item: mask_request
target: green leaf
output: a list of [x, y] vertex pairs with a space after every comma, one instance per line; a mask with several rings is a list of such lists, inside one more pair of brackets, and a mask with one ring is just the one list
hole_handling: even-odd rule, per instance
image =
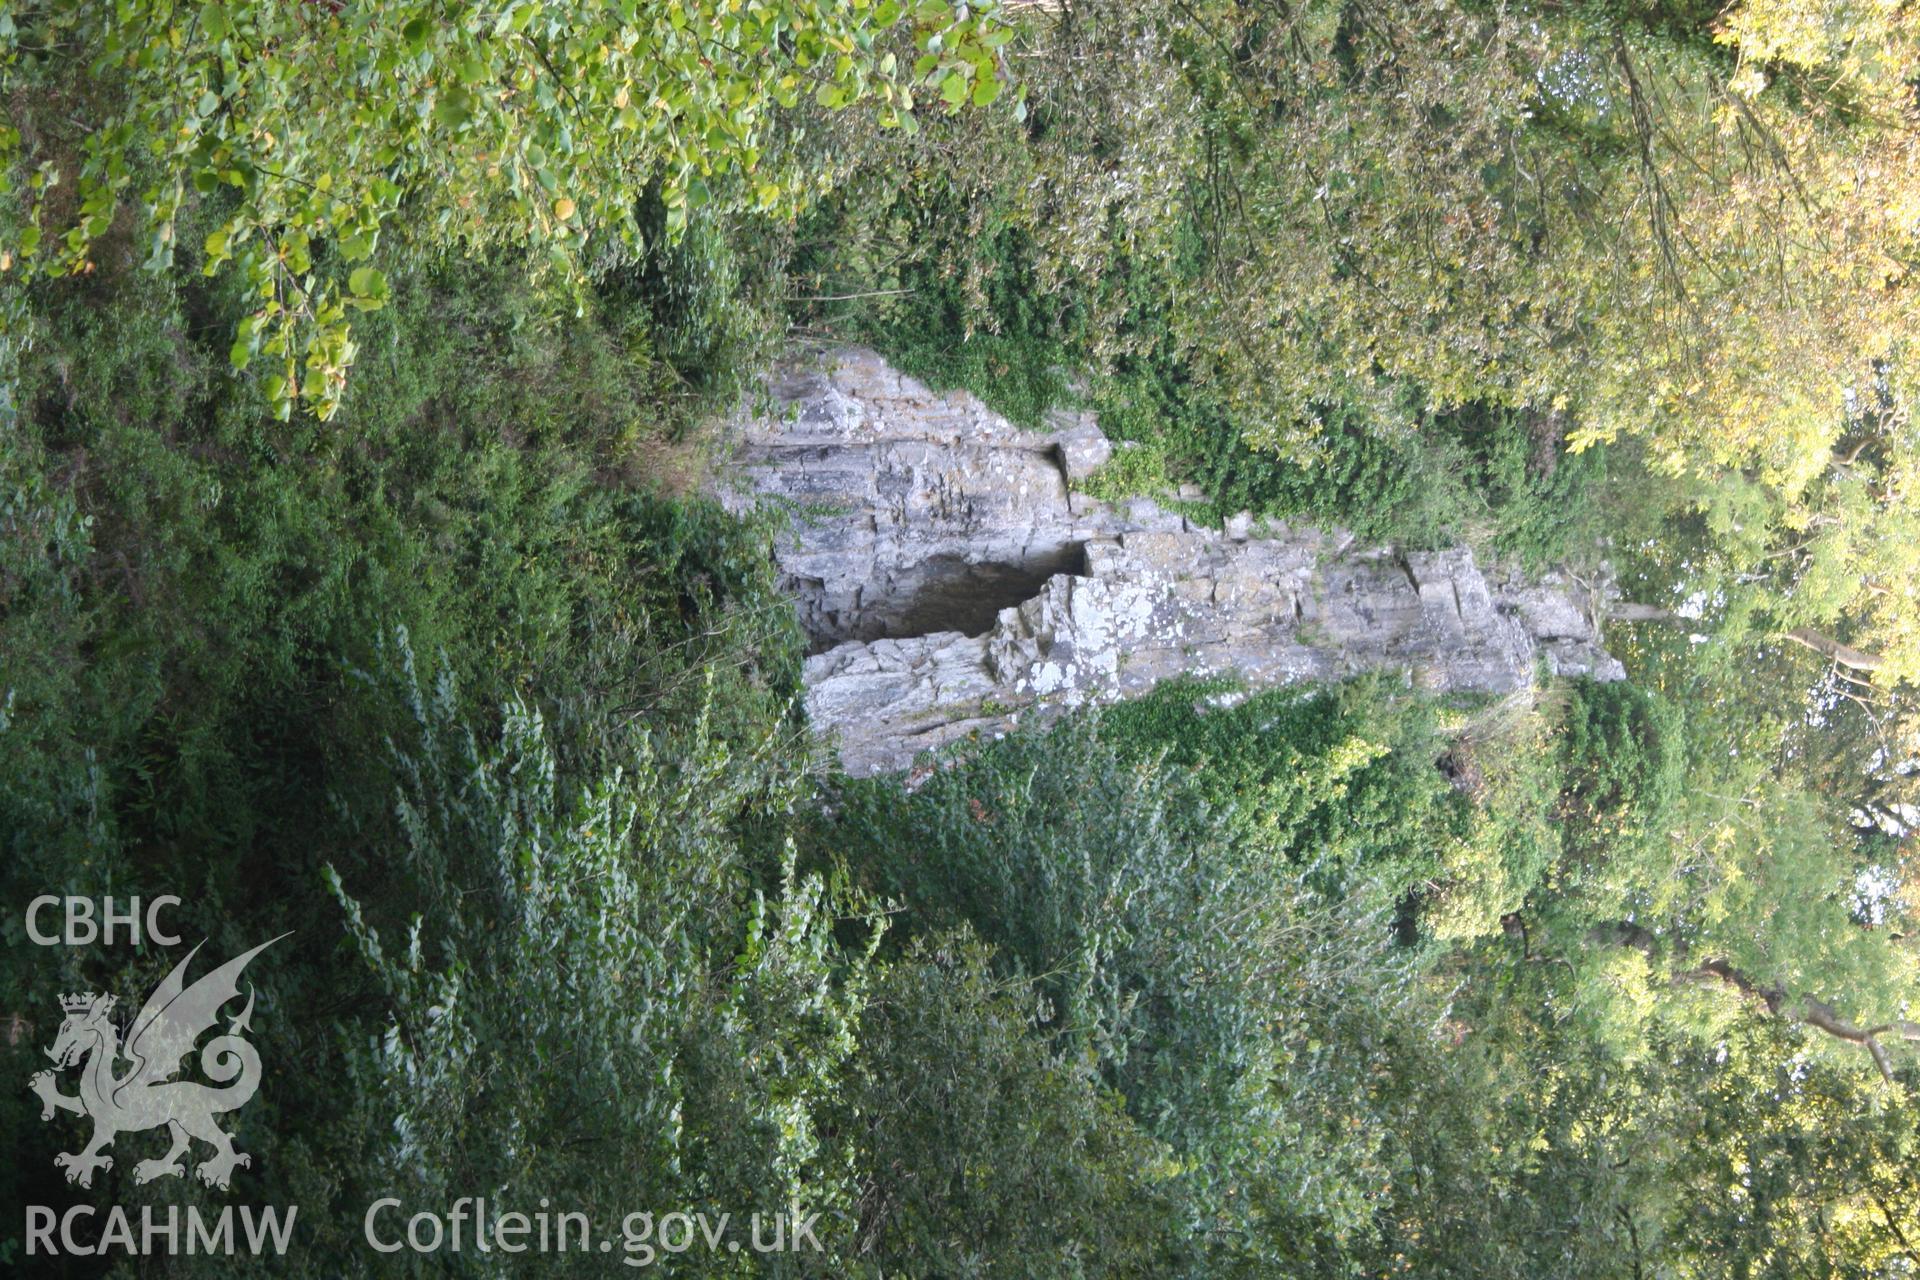
[[173, 262], [172, 244], [168, 228], [155, 231], [151, 239], [149, 255], [143, 264], [143, 269], [152, 272], [161, 272], [172, 266]]
[[436, 121], [446, 128], [456, 129], [465, 124], [471, 116], [470, 98], [464, 90], [453, 89], [443, 93], [437, 98], [433, 110]]
[[350, 291], [358, 297], [365, 298], [374, 297], [383, 298], [387, 295], [388, 287], [383, 273], [371, 267], [358, 267], [350, 273], [348, 282]]

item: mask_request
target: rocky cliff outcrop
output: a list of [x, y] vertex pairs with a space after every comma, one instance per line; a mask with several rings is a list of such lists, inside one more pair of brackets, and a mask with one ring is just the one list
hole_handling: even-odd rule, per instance
[[937, 395], [864, 349], [844, 349], [783, 369], [769, 383], [773, 411], [735, 423], [733, 464], [721, 498], [735, 507], [772, 503], [789, 512], [792, 526], [775, 553], [814, 649], [805, 666], [806, 704], [814, 726], [836, 738], [844, 766], [856, 776], [907, 768], [918, 753], [975, 733], [996, 735], [1028, 715], [1142, 693], [1174, 675], [1234, 676], [1252, 687], [1319, 680], [1387, 668], [1433, 690], [1505, 692], [1530, 684], [1538, 670], [1619, 679], [1621, 666], [1602, 649], [1587, 589], [1555, 575], [1531, 580], [1480, 564], [1467, 548], [1421, 553], [1359, 544], [1349, 535], [1236, 520], [1205, 527], [1143, 500], [1107, 505], [1075, 489], [1112, 451], [1089, 415], [1058, 414], [1044, 433], [1018, 429], [966, 393]]

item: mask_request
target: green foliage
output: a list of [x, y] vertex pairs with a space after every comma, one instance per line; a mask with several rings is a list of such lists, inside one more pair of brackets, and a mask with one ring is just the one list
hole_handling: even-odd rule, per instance
[[1810, 629], [1865, 653], [1881, 688], [1920, 680], [1920, 614], [1892, 584], [1915, 576], [1914, 315], [1915, 122], [1909, 85], [1920, 58], [1915, 26], [1844, 5], [1745, 0], [1714, 26], [1693, 6], [1369, 6], [1326, 0], [1272, 14], [1259, 6], [1087, 0], [1066, 21], [1036, 21], [1019, 51], [1031, 111], [1023, 126], [992, 115], [944, 121], [892, 146], [854, 128], [833, 135], [849, 171], [836, 196], [802, 231], [796, 259], [807, 324], [873, 341], [932, 379], [963, 385], [1030, 421], [1070, 370], [1115, 435], [1145, 446], [1104, 480], [1108, 493], [1197, 485], [1208, 517], [1239, 510], [1344, 523], [1369, 536], [1413, 543], [1464, 539], [1583, 572], [1611, 559], [1600, 538], [1682, 564], [1686, 594], [1728, 599], [1713, 629], [1746, 640]]
[[1381, 425], [1351, 406], [1327, 406], [1319, 412], [1320, 431], [1312, 446], [1295, 457], [1250, 445], [1248, 425], [1192, 380], [1191, 372], [1155, 359], [1124, 363], [1094, 400], [1104, 430], [1142, 455], [1095, 479], [1095, 492], [1115, 497], [1132, 492], [1171, 494], [1183, 483], [1198, 487], [1205, 499], [1181, 505], [1199, 518], [1215, 521], [1245, 510], [1264, 517], [1348, 528], [1362, 538], [1412, 547], [1436, 547], [1466, 542], [1511, 554], [1533, 567], [1591, 560], [1602, 523], [1606, 457], [1598, 451], [1568, 458], [1559, 452], [1552, 423], [1527, 415], [1475, 406], [1444, 413], [1418, 415], [1411, 429]]
[[[363, 1258], [358, 1215], [379, 1194], [437, 1210], [459, 1194], [558, 1198], [608, 1224], [634, 1209], [817, 1210], [826, 1253], [787, 1274], [1580, 1277], [1897, 1274], [1914, 1249], [1913, 875], [1894, 684], [1914, 670], [1910, 392], [1913, 24], [1897, 14], [1778, 3], [1508, 9], [1083, 3], [1030, 6], [1017, 33], [994, 6], [787, 3], [473, 7], [127, 3], [0, 10], [0, 812], [0, 896], [180, 894], [180, 931], [227, 955], [293, 928], [257, 979], [265, 1087], [237, 1123], [262, 1158], [234, 1195], [310, 1207], [286, 1274], [337, 1275]], [[802, 646], [767, 553], [770, 530], [698, 499], [701, 423], [793, 332], [859, 338], [1032, 424], [1062, 404], [1093, 409], [1122, 447], [1098, 490], [1159, 493], [1199, 520], [1245, 510], [1413, 546], [1465, 541], [1536, 566], [1615, 561], [1647, 599], [1688, 600], [1707, 639], [1616, 635], [1639, 680], [1433, 699], [1380, 680], [1256, 693], [1194, 683], [961, 752], [920, 785], [827, 779], [794, 711]], [[55, 950], [0, 968], [0, 1007], [33, 1019], [55, 990], [150, 988], [171, 958], [152, 950]], [[48, 1157], [71, 1133], [5, 1096], [8, 1203], [71, 1200]], [[197, 1186], [134, 1186], [121, 1175], [94, 1202], [216, 1204]], [[1813, 687], [1805, 654], [1885, 643]], [[0, 1074], [24, 1079], [42, 1038], [0, 1044]], [[194, 1258], [180, 1272], [251, 1275], [262, 1263]], [[748, 1260], [687, 1257], [684, 1272], [744, 1275]], [[229, 373], [256, 368], [278, 422]]]
[[[877, 893], [898, 899], [930, 927], [968, 926], [993, 947], [1004, 978], [1034, 980], [1047, 1000], [1031, 1015], [1065, 1062], [1094, 1066], [1144, 1131], [1172, 1149], [1167, 1188], [1190, 1221], [1197, 1274], [1220, 1273], [1269, 1247], [1289, 1254], [1313, 1238], [1338, 1239], [1365, 1228], [1367, 1184], [1377, 1177], [1378, 1129], [1331, 1120], [1363, 1108], [1368, 1051], [1354, 1025], [1357, 1008], [1393, 1008], [1401, 976], [1383, 919], [1331, 911], [1298, 888], [1297, 874], [1266, 842], [1242, 836], [1260, 825], [1191, 786], [1185, 770], [1155, 758], [1128, 759], [1100, 738], [1097, 722], [1076, 722], [1045, 735], [1014, 735], [904, 794], [892, 779], [844, 785], [819, 841]], [[1301, 746], [1333, 757], [1323, 765], [1334, 776], [1352, 768], [1349, 742]], [[1356, 946], [1374, 957], [1359, 975], [1332, 957]]]
[[[979, 281], [950, 273], [942, 260], [905, 262], [898, 273], [904, 295], [853, 312], [858, 332], [876, 341], [891, 361], [937, 388], [963, 388], [979, 394], [991, 407], [1024, 426], [1040, 426], [1049, 410], [1072, 401], [1068, 373], [1085, 365], [1071, 341], [1072, 319], [1061, 308], [1074, 305], [1037, 288], [1030, 269], [1031, 249], [1023, 234], [1009, 230], [976, 245], [969, 262]], [[926, 211], [914, 207], [915, 195], [902, 190], [891, 197], [906, 208], [887, 211], [904, 221], [921, 224], [934, 236], [964, 234], [952, 221], [956, 215], [936, 202]], [[876, 217], [863, 203], [856, 211], [817, 216], [810, 236], [836, 243], [851, 230], [840, 223], [847, 216]], [[790, 269], [803, 277], [819, 264], [803, 255]], [[984, 290], [984, 301], [976, 305], [966, 294], [970, 287]], [[847, 201], [866, 198], [861, 191]]]
[[[669, 660], [692, 668], [736, 639], [776, 655], [766, 673], [726, 667], [725, 695], [780, 705], [796, 677], [791, 620], [775, 609], [763, 538], [696, 504], [669, 503], [634, 486], [606, 483], [637, 463], [633, 364], [605, 331], [544, 325], [538, 301], [495, 272], [406, 280], [391, 312], [373, 321], [383, 358], [365, 367], [365, 391], [344, 411], [349, 437], [268, 430], [214, 374], [218, 357], [189, 339], [188, 299], [137, 278], [105, 295], [78, 293], [52, 309], [28, 379], [33, 424], [10, 453], [42, 493], [85, 512], [97, 532], [85, 583], [95, 590], [33, 591], [39, 613], [9, 612], [22, 652], [73, 653], [63, 628], [116, 655], [146, 654], [139, 664], [114, 666], [110, 687], [43, 699], [15, 679], [15, 718], [118, 758], [125, 745], [163, 722], [192, 795], [230, 769], [220, 761], [229, 717], [257, 717], [284, 696], [292, 708], [369, 656], [369, 636], [403, 623], [426, 652], [445, 650], [462, 677], [502, 694], [538, 676], [552, 706], [654, 688], [630, 713], [661, 713], [676, 699], [631, 652], [637, 639], [665, 654], [698, 615], [726, 615], [725, 638], [695, 640]], [[218, 800], [171, 817], [185, 831], [234, 807]], [[86, 548], [65, 516], [56, 563], [70, 565]]]
[[844, 1150], [822, 1133], [820, 1117], [852, 1055], [865, 978], [858, 955], [844, 956], [831, 944], [832, 905], [820, 881], [788, 873], [775, 896], [752, 893], [734, 827], [745, 809], [792, 807], [792, 794], [766, 794], [763, 761], [777, 735], [732, 752], [702, 715], [679, 732], [640, 736], [631, 759], [570, 795], [541, 717], [521, 703], [506, 707], [498, 740], [463, 723], [450, 679], [421, 689], [403, 632], [396, 653], [401, 690], [416, 723], [396, 758], [398, 847], [390, 869], [326, 874], [388, 1017], [373, 1046], [348, 1057], [359, 1095], [394, 1136], [382, 1164], [395, 1193], [412, 1202], [448, 1204], [473, 1187], [530, 1203], [542, 1195], [610, 1224], [642, 1205], [709, 1204], [736, 1212], [836, 1213], [850, 1193]]
[[1560, 744], [1565, 764], [1561, 814], [1570, 851], [1582, 858], [1604, 850], [1622, 850], [1667, 839], [1685, 786], [1687, 771], [1685, 722], [1679, 709], [1665, 698], [1630, 684], [1577, 681], [1572, 686]]
[[1026, 981], [995, 975], [987, 949], [962, 932], [921, 939], [885, 966], [861, 1020], [859, 1067], [842, 1096], [840, 1108], [859, 1143], [862, 1166], [871, 1171], [861, 1199], [862, 1247], [880, 1274], [1162, 1277], [1173, 1272], [1179, 1252], [1178, 1209], [1170, 1190], [1178, 1165], [1124, 1113], [1125, 1099], [1109, 1090], [1086, 1060], [1063, 1056], [1029, 1029], [1040, 997]]
[[1456, 801], [1433, 766], [1435, 728], [1428, 705], [1394, 697], [1378, 681], [1364, 680], [1321, 691], [1274, 690], [1226, 698], [1233, 688], [1178, 680], [1105, 713], [1102, 735], [1130, 760], [1164, 759], [1167, 767], [1182, 771], [1208, 808], [1192, 834], [1221, 825], [1265, 856], [1296, 866], [1308, 884], [1333, 897], [1381, 892], [1389, 904], [1412, 885], [1431, 877], [1433, 844], [1458, 822]]
[[[1148, 765], [1127, 767], [1078, 729], [1042, 740], [1022, 738], [931, 780], [904, 802], [893, 780], [848, 785], [834, 825], [823, 838], [883, 894], [904, 900], [941, 924], [970, 923], [988, 943], [1042, 982], [1054, 1006], [1042, 1019], [1115, 1068], [1125, 1068], [1133, 1044], [1150, 1036], [1136, 1021], [1162, 1010], [1206, 1024], [1216, 1015], [1206, 993], [1193, 993], [1199, 1003], [1169, 1004], [1156, 984], [1166, 975], [1192, 967], [1166, 963], [1166, 949], [1208, 944], [1180, 927], [1195, 901], [1225, 896], [1227, 884], [1211, 885], [1207, 876], [1232, 877], [1224, 850], [1179, 848], [1181, 825], [1166, 812], [1183, 801], [1171, 777]], [[1201, 1035], [1228, 1054], [1238, 1026], [1213, 1030], [1162, 1025], [1153, 1029], [1152, 1044]], [[1202, 1087], [1230, 1095], [1237, 1082], [1230, 1076]], [[1181, 900], [1187, 904], [1178, 918], [1155, 918]], [[1217, 1097], [1207, 1110], [1224, 1116], [1224, 1097]], [[1199, 969], [1226, 972], [1218, 959]]]
[[[809, 221], [791, 271], [829, 287], [856, 289], [862, 267], [847, 268], [847, 243], [873, 233], [865, 227], [913, 228], [914, 243], [887, 267], [867, 263], [868, 281], [892, 285], [871, 298], [814, 308], [820, 319], [874, 343], [905, 370], [940, 388], [964, 387], [1016, 422], [1038, 427], [1055, 406], [1090, 407], [1120, 451], [1090, 487], [1104, 498], [1146, 494], [1173, 501], [1182, 486], [1197, 486], [1203, 498], [1174, 504], [1196, 518], [1215, 522], [1243, 510], [1268, 518], [1344, 526], [1364, 538], [1424, 548], [1468, 541], [1506, 552], [1533, 566], [1593, 561], [1606, 514], [1607, 454], [1599, 449], [1568, 456], [1559, 445], [1565, 422], [1555, 415], [1476, 405], [1422, 411], [1417, 387], [1403, 389], [1390, 416], [1353, 401], [1314, 405], [1312, 441], [1283, 453], [1258, 443], [1259, 419], [1229, 402], [1182, 345], [1180, 309], [1192, 291], [1206, 288], [1207, 265], [1191, 225], [1176, 228], [1182, 251], [1150, 267], [1132, 260], [1132, 246], [1112, 245], [1107, 270], [1125, 284], [1041, 286], [1044, 249], [1019, 221], [1022, 192], [1008, 184], [983, 197], [988, 207], [968, 212], [938, 185], [873, 192], [858, 187]], [[1122, 350], [1107, 351], [1115, 332], [1099, 325], [1115, 309]]]
[[[679, 235], [695, 211], [792, 214], [816, 195], [823, 177], [782, 138], [778, 118], [805, 97], [827, 110], [871, 100], [882, 124], [912, 126], [916, 90], [954, 110], [999, 96], [998, 48], [1011, 36], [992, 7], [924, 3], [841, 6], [804, 1], [747, 6], [692, 0], [586, 11], [528, 0], [499, 9], [463, 4], [431, 17], [395, 3], [316, 8], [230, 0], [190, 12], [129, 0], [107, 9], [39, 8], [8, 18], [0, 43], [12, 94], [63, 92], [84, 79], [87, 117], [38, 111], [0, 137], [7, 190], [27, 193], [21, 220], [4, 234], [9, 263], [20, 274], [83, 272], [129, 199], [139, 213], [132, 232], [147, 270], [173, 269], [197, 205], [210, 224], [199, 244], [201, 270], [231, 273], [251, 299], [231, 339], [230, 362], [238, 370], [260, 359], [267, 401], [284, 420], [298, 404], [331, 419], [359, 353], [348, 313], [374, 311], [389, 303], [394, 239], [432, 254], [508, 252], [577, 286], [585, 280], [590, 244], [605, 239], [635, 254], [647, 246], [634, 214], [634, 190], [657, 183], [667, 236]], [[884, 49], [895, 26], [910, 31], [911, 58]]]
[[1560, 808], [1566, 774], [1555, 741], [1560, 732], [1566, 690], [1562, 687], [1521, 691], [1468, 710], [1450, 734], [1437, 764], [1453, 789], [1470, 804], [1470, 820], [1457, 828], [1457, 838], [1443, 845], [1439, 870], [1422, 894], [1419, 927], [1437, 938], [1456, 942], [1493, 936], [1559, 871], [1564, 851]]
[[[1676, 1136], [1664, 1190], [1686, 1222], [1701, 1224], [1699, 1232], [1668, 1229], [1655, 1238], [1658, 1256], [1680, 1274], [1723, 1275], [1770, 1266], [1823, 1278], [1897, 1271], [1909, 1264], [1920, 1213], [1912, 1154], [1920, 1135], [1913, 1109], [1848, 1071], [1819, 1060], [1788, 1073], [1778, 1067], [1783, 1045], [1768, 1029], [1748, 1025], [1737, 1028], [1716, 1052], [1680, 1046], [1667, 1062], [1643, 1074], [1638, 1138], [1651, 1147], [1662, 1132]], [[1733, 1134], [1740, 1135], [1741, 1161], [1725, 1160], [1721, 1146]]]
[[[49, 893], [182, 896], [181, 933], [229, 956], [292, 928], [261, 981], [262, 1056], [276, 1064], [247, 1117], [274, 1149], [250, 1195], [282, 1203], [345, 1204], [373, 1186], [355, 1181], [383, 1148], [386, 1120], [359, 1104], [377, 1096], [372, 1066], [349, 1075], [339, 1048], [384, 1024], [385, 1007], [348, 951], [320, 869], [330, 862], [356, 892], [394, 872], [445, 878], [450, 868], [401, 862], [404, 834], [389, 821], [396, 777], [382, 742], [416, 742], [420, 729], [386, 684], [379, 636], [400, 628], [469, 694], [480, 742], [493, 707], [542, 722], [565, 783], [553, 811], [571, 813], [572, 792], [631, 760], [635, 732], [705, 720], [715, 740], [747, 745], [780, 735], [774, 760], [746, 745], [729, 785], [774, 796], [808, 761], [788, 719], [799, 663], [799, 638], [764, 551], [771, 531], [651, 488], [690, 400], [647, 395], [672, 369], [656, 352], [673, 344], [643, 288], [621, 316], [557, 326], [549, 300], [506, 272], [477, 265], [398, 278], [391, 305], [366, 320], [375, 342], [334, 428], [271, 424], [226, 377], [219, 291], [126, 272], [36, 286], [37, 340], [21, 366], [21, 419], [0, 436], [0, 876], [9, 902]], [[0, 993], [9, 1009], [40, 1011], [59, 989], [147, 990], [164, 974], [160, 952], [53, 950], [2, 971]], [[4, 1118], [24, 1154], [6, 1176], [15, 1202], [69, 1195], [50, 1160], [69, 1135], [29, 1118], [24, 1102]], [[314, 1274], [338, 1274], [318, 1260], [360, 1247], [356, 1218], [316, 1221]], [[4, 1051], [16, 1075], [39, 1046], [24, 1038]], [[28, 952], [18, 911], [4, 927], [8, 947]], [[753, 872], [778, 877], [777, 855]]]

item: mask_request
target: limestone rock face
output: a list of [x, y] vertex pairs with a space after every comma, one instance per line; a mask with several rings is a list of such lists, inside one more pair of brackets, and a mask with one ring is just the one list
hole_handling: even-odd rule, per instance
[[1588, 589], [1552, 575], [1531, 580], [1481, 566], [1465, 547], [1425, 553], [1358, 545], [1348, 534], [1230, 519], [1223, 528], [1198, 525], [1144, 500], [1107, 505], [1073, 489], [1113, 452], [1089, 414], [1057, 414], [1044, 433], [1019, 429], [966, 393], [937, 395], [864, 349], [844, 349], [783, 369], [769, 382], [773, 411], [734, 423], [732, 479], [720, 496], [732, 507], [777, 504], [792, 517], [776, 557], [815, 651], [805, 664], [806, 705], [815, 728], [836, 737], [843, 765], [856, 776], [908, 768], [918, 752], [1064, 707], [1141, 694], [1169, 677], [1234, 675], [1252, 687], [1330, 679], [1376, 669], [1398, 670], [1419, 686], [1440, 691], [1511, 692], [1545, 672], [1620, 679], [1622, 667], [1602, 649]]

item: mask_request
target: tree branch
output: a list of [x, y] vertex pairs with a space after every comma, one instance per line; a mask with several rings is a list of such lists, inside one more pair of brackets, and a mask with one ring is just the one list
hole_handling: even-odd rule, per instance
[[1881, 1038], [1890, 1035], [1906, 1041], [1920, 1042], [1920, 1024], [1901, 1020], [1863, 1028], [1840, 1016], [1830, 1004], [1810, 996], [1793, 999], [1780, 987], [1762, 986], [1725, 960], [1716, 959], [1675, 977], [1677, 981], [1720, 981], [1736, 990], [1749, 1001], [1764, 1006], [1771, 1015], [1812, 1027], [1836, 1039], [1865, 1047], [1882, 1076], [1890, 1084], [1895, 1084], [1893, 1065]]
[[[1716, 983], [1727, 987], [1769, 1016], [1810, 1027], [1836, 1039], [1865, 1048], [1885, 1081], [1896, 1086], [1892, 1061], [1882, 1040], [1889, 1038], [1920, 1044], [1920, 1023], [1900, 1019], [1863, 1028], [1840, 1015], [1830, 1004], [1811, 996], [1796, 997], [1777, 985], [1764, 984], [1723, 958], [1713, 958], [1691, 968], [1674, 970], [1671, 980], [1675, 985]], [[1634, 922], [1616, 921], [1589, 928], [1584, 938], [1589, 945], [1626, 946], [1640, 951], [1652, 960], [1658, 961], [1662, 942], [1651, 930]], [[1683, 939], [1674, 939], [1670, 956], [1676, 965], [1686, 962], [1688, 947]], [[1525, 928], [1516, 914], [1513, 927]]]
[[1823, 655], [1839, 665], [1861, 671], [1876, 671], [1885, 664], [1879, 655], [1856, 649], [1811, 628], [1797, 628], [1782, 634], [1782, 638], [1801, 645]]
[[1693, 621], [1683, 617], [1671, 608], [1628, 601], [1621, 601], [1614, 604], [1607, 612], [1610, 620], [1632, 623], [1654, 622], [1678, 625]]

